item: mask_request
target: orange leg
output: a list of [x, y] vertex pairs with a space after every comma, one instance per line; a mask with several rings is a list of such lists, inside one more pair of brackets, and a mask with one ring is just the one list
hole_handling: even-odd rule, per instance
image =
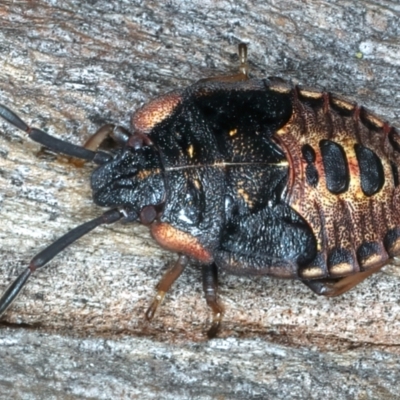
[[216, 77], [212, 77], [199, 80], [199, 82], [207, 82], [211, 81], [224, 82], [235, 82], [247, 80], [249, 79], [248, 74], [249, 69], [247, 59], [247, 45], [241, 42], [238, 47], [239, 60], [240, 60], [239, 72], [236, 74]]
[[[98, 129], [85, 143], [83, 147], [89, 150], [93, 151], [97, 151], [101, 145], [105, 143], [109, 138], [115, 143], [120, 146], [124, 145], [128, 140], [131, 135], [125, 128], [111, 124], [106, 124]], [[86, 161], [83, 160], [72, 158], [70, 161], [77, 167], [82, 167]], [[110, 145], [106, 147], [112, 148], [112, 146]]]
[[145, 314], [147, 320], [151, 320], [154, 316], [157, 309], [162, 302], [164, 298], [166, 293], [168, 292], [172, 285], [179, 277], [187, 265], [188, 263], [188, 257], [180, 255], [178, 259], [166, 272], [161, 280], [156, 287], [157, 293], [148, 309]]
[[112, 139], [116, 143], [121, 146], [121, 145], [125, 144], [131, 135], [125, 128], [111, 124], [106, 124], [100, 128], [85, 142], [84, 147], [89, 150], [96, 151], [104, 141], [108, 139]]
[[[179, 259], [167, 272], [162, 279], [157, 287], [158, 291], [156, 297], [146, 313], [146, 317], [149, 321], [153, 316], [157, 308], [161, 303], [166, 293], [174, 282], [179, 276], [187, 264], [190, 257], [202, 263], [203, 290], [204, 290], [206, 302], [211, 309], [213, 314], [211, 328], [207, 331], [207, 336], [211, 338], [215, 337], [220, 326], [223, 312], [223, 309], [218, 302], [217, 295], [217, 266], [212, 262], [212, 258], [209, 252], [201, 245], [196, 238], [166, 223], [156, 222], [151, 225], [151, 231], [152, 235], [159, 244], [166, 249], [180, 253]], [[151, 212], [151, 218], [147, 217], [147, 211], [141, 214], [141, 218], [146, 221], [152, 221], [157, 211]]]
[[303, 281], [303, 283], [309, 287], [313, 291], [317, 294], [325, 296], [330, 297], [338, 296], [350, 290], [371, 275], [375, 273], [381, 269], [385, 264], [385, 263], [368, 270], [351, 275], [343, 278], [337, 279], [327, 279], [315, 280]]

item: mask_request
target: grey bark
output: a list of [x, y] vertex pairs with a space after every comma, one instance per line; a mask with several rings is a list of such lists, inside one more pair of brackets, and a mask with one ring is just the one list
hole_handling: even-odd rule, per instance
[[[199, 270], [189, 267], [170, 292], [152, 323], [145, 322], [143, 315], [154, 294], [154, 287], [168, 264], [177, 257], [160, 249], [143, 226], [115, 226], [100, 228], [70, 247], [31, 279], [23, 293], [3, 317], [0, 333], [0, 398], [90, 398], [309, 399], [397, 399], [400, 392], [400, 270], [390, 265], [349, 293], [335, 299], [318, 298], [299, 282], [229, 276], [220, 274], [220, 296], [226, 311], [219, 339], [208, 342], [204, 335], [209, 314], [202, 293]], [[74, 143], [82, 143], [103, 124], [110, 122], [128, 126], [131, 112], [156, 96], [205, 77], [235, 72], [237, 67], [236, 46], [241, 41], [249, 43], [250, 70], [254, 76], [280, 76], [310, 86], [324, 87], [353, 99], [399, 127], [400, 4], [389, 1], [220, 1], [166, 2], [138, 1], [4, 1], [0, 2], [0, 102], [9, 106], [29, 123]], [[0, 124], [0, 287], [1, 291], [23, 270], [36, 252], [73, 227], [103, 212], [92, 204], [89, 183], [91, 164], [79, 169], [67, 161], [39, 151], [40, 147], [6, 124]]]

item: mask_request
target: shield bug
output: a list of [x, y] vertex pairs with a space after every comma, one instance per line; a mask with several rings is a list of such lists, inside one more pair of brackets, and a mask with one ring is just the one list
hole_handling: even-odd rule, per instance
[[[216, 336], [224, 312], [217, 298], [217, 273], [219, 269], [241, 275], [265, 275], [300, 280], [319, 295], [334, 296], [346, 292], [400, 253], [400, 199], [399, 186], [400, 138], [397, 130], [357, 104], [330, 93], [289, 84], [279, 79], [252, 79], [248, 78], [246, 45], [239, 45], [240, 71], [235, 75], [204, 79], [185, 89], [172, 92], [151, 101], [132, 116], [131, 131], [112, 125], [104, 126], [82, 147], [65, 142], [29, 126], [4, 105], [0, 106], [0, 116], [29, 135], [31, 139], [57, 152], [98, 164], [91, 177], [94, 204], [111, 208], [102, 215], [73, 229], [34, 257], [28, 266], [6, 291], [0, 300], [0, 314], [4, 312], [24, 286], [32, 273], [43, 266], [66, 247], [98, 226], [119, 221], [131, 223], [138, 222], [148, 226], [154, 239], [163, 247], [178, 254], [178, 259], [159, 282], [157, 295], [145, 315], [151, 319], [165, 294], [190, 261], [196, 263], [202, 268], [204, 295], [214, 315], [208, 337]], [[111, 137], [118, 146], [108, 151], [98, 150], [100, 144]]]

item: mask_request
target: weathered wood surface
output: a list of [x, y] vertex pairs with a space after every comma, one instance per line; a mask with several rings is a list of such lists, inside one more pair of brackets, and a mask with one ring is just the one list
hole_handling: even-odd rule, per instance
[[[338, 399], [397, 398], [400, 391], [400, 269], [390, 266], [351, 292], [337, 299], [318, 298], [298, 282], [236, 277], [220, 274], [220, 293], [226, 312], [219, 340], [208, 342], [204, 339], [205, 322], [209, 314], [203, 299], [199, 271], [189, 267], [174, 287], [152, 324], [144, 321], [143, 314], [166, 265], [176, 257], [159, 249], [142, 226], [115, 226], [98, 229], [68, 249], [32, 278], [26, 289], [2, 319], [4, 328], [0, 330], [0, 398], [97, 398], [248, 398], [333, 398]], [[400, 127], [400, 4], [389, 1], [252, 1], [133, 2], [113, 1], [0, 1], [0, 101], [19, 113], [27, 122], [79, 144], [104, 123], [111, 122], [128, 126], [130, 113], [146, 101], [172, 89], [188, 85], [199, 78], [231, 72], [237, 67], [236, 46], [241, 41], [249, 43], [251, 69], [255, 76], [282, 76], [312, 86], [325, 87], [356, 100]], [[46, 154], [37, 155], [40, 147], [4, 123], [0, 127], [0, 290], [4, 289], [27, 264], [35, 252], [76, 225], [102, 213], [91, 202], [88, 181], [91, 165], [79, 168]]]

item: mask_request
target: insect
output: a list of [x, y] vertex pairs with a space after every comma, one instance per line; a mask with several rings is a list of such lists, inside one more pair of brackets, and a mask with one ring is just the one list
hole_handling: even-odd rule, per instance
[[[178, 257], [158, 284], [157, 293], [146, 314], [150, 320], [170, 288], [190, 261], [201, 267], [205, 299], [213, 314], [208, 336], [214, 337], [220, 327], [223, 311], [217, 296], [217, 273], [221, 268], [236, 275], [265, 275], [299, 280], [319, 295], [335, 296], [345, 292], [379, 269], [400, 252], [400, 193], [399, 189], [400, 137], [396, 129], [357, 104], [330, 93], [288, 84], [279, 79], [249, 79], [246, 47], [243, 43], [239, 47], [240, 65], [239, 74], [201, 80], [185, 89], [174, 91], [155, 99], [134, 113], [130, 131], [114, 125], [107, 125], [99, 129], [83, 147], [62, 141], [28, 125], [4, 105], [0, 105], [0, 116], [29, 135], [31, 139], [57, 152], [98, 164], [91, 177], [94, 204], [111, 208], [100, 216], [75, 228], [36, 255], [0, 299], [0, 315], [4, 312], [24, 286], [33, 272], [42, 267], [66, 247], [98, 226], [118, 222], [132, 223], [139, 222], [148, 226], [154, 239], [164, 248], [177, 253]], [[110, 137], [117, 145], [117, 149], [99, 150], [99, 145]]]

